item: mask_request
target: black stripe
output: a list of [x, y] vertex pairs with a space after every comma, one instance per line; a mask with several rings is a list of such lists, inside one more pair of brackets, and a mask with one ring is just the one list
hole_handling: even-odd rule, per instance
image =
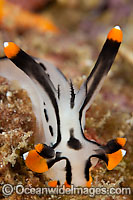
[[89, 91], [87, 90], [87, 93], [86, 98], [81, 108], [80, 112], [81, 114], [84, 108], [87, 104], [93, 95], [100, 82], [101, 78], [106, 75], [110, 69], [113, 62], [118, 51], [120, 45], [121, 44], [116, 41], [111, 40], [107, 39], [103, 47], [96, 63], [90, 75], [87, 79], [85, 83], [87, 88], [87, 85], [90, 79], [92, 79], [93, 76], [94, 78], [92, 82], [91, 87], [90, 86]]
[[46, 70], [46, 68], [43, 63], [39, 62], [41, 63], [39, 63], [40, 65], [44, 70], [45, 72]]
[[74, 106], [75, 97], [74, 88], [72, 82], [70, 82], [71, 93], [70, 104], [71, 108], [75, 107]]
[[103, 160], [108, 166], [108, 157], [104, 154], [98, 154], [90, 156], [88, 160], [86, 161], [85, 170], [84, 171], [86, 180], [89, 181], [89, 170], [92, 165], [91, 162], [91, 158], [93, 158], [93, 157]]
[[86, 162], [85, 168], [84, 172], [86, 181], [89, 181], [89, 169], [90, 169], [92, 165], [90, 159], [90, 157]]
[[83, 114], [79, 112], [79, 120], [81, 132], [82, 135], [85, 140], [92, 143], [97, 145], [98, 146], [102, 146], [95, 141], [91, 140], [90, 140], [86, 138], [82, 128], [81, 119], [82, 116], [80, 115]]
[[52, 137], [54, 135], [52, 126], [50, 124], [49, 129], [50, 132]]
[[48, 122], [49, 120], [47, 112], [47, 111], [44, 107], [44, 112], [46, 121]]
[[71, 185], [72, 178], [71, 165], [69, 160], [67, 158], [66, 163], [66, 180], [69, 185]]
[[58, 99], [60, 99], [60, 85], [58, 85]]
[[70, 161], [65, 157], [56, 157], [56, 158], [51, 160], [47, 162], [48, 166], [48, 168], [50, 168], [57, 162], [61, 161], [62, 160], [66, 160], [66, 169], [65, 167], [66, 173], [66, 180], [69, 185], [71, 185], [72, 178], [72, 174], [71, 169], [72, 171]]
[[22, 50], [20, 49], [19, 53], [15, 57], [11, 59], [13, 63], [26, 73], [27, 75], [31, 76], [31, 75], [35, 77], [35, 78], [41, 85], [44, 89], [48, 95], [54, 108], [56, 116], [57, 122], [57, 140], [53, 147], [54, 148], [59, 144], [61, 140], [60, 125], [60, 121], [58, 105], [56, 99], [55, 95], [53, 90], [55, 90], [54, 86], [48, 76], [42, 68], [40, 68], [40, 65], [33, 60], [32, 57], [27, 54]]
[[61, 185], [59, 179], [57, 182], [58, 187], [59, 186]]

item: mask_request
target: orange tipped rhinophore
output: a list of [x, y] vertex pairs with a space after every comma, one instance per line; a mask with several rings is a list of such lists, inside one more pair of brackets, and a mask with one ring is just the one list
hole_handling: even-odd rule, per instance
[[119, 163], [125, 155], [126, 153], [126, 151], [122, 149], [121, 149], [117, 151], [116, 152], [111, 154], [107, 154], [108, 158], [108, 164], [107, 169], [110, 170], [111, 170], [119, 164]]
[[18, 53], [19, 53], [20, 49], [15, 43], [11, 42], [4, 42], [4, 51], [7, 57], [10, 59], [14, 58]]
[[25, 162], [27, 167], [33, 171], [38, 173], [42, 173], [48, 171], [48, 166], [46, 160], [47, 159], [45, 159], [39, 155], [36, 151], [37, 150], [31, 150], [31, 152], [30, 150], [26, 156]]
[[120, 43], [121, 41], [122, 43], [122, 37], [123, 35], [121, 30], [119, 26], [114, 26], [116, 27], [112, 28], [108, 34], [107, 38], [110, 40], [116, 41]]

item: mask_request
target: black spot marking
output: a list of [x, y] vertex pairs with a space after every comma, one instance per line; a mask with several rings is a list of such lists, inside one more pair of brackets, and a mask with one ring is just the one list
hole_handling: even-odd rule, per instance
[[72, 82], [70, 82], [71, 90], [71, 92], [70, 105], [72, 109], [74, 106], [75, 97], [74, 88]]
[[71, 148], [75, 150], [80, 150], [82, 147], [82, 145], [80, 141], [73, 136], [73, 134], [74, 130], [72, 129], [70, 129], [70, 138], [68, 142], [67, 141], [67, 145]]
[[60, 99], [60, 85], [58, 85], [58, 99]]
[[46, 70], [46, 68], [43, 63], [39, 62], [41, 63], [39, 63], [40, 65], [44, 70], [45, 72]]
[[45, 118], [47, 122], [49, 121], [48, 114], [47, 115], [47, 111], [48, 110], [44, 109]]
[[[45, 72], [47, 70], [43, 63], [39, 63], [40, 65], [44, 70]], [[46, 73], [49, 78], [50, 78], [50, 75], [47, 73]]]
[[49, 129], [50, 132], [52, 137], [54, 135], [52, 126], [50, 124]]
[[44, 105], [47, 105], [45, 104], [47, 103], [43, 102]]

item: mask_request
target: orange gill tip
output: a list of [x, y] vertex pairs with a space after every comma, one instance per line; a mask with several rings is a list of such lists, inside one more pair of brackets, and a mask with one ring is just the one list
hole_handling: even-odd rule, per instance
[[111, 40], [116, 41], [119, 43], [123, 42], [122, 41], [122, 39], [123, 35], [121, 30], [119, 26], [114, 26], [116, 27], [112, 28], [108, 34], [107, 39]]
[[35, 146], [35, 150], [40, 153], [44, 147], [44, 145], [42, 144], [38, 144]]
[[122, 149], [121, 149], [117, 151], [116, 152], [111, 154], [107, 154], [108, 158], [108, 162], [107, 169], [110, 170], [111, 170], [117, 166], [125, 155], [126, 155], [126, 151]]
[[20, 50], [20, 49], [15, 43], [11, 42], [4, 42], [4, 51], [7, 57], [10, 59], [16, 56]]
[[55, 180], [53, 181], [49, 181], [48, 184], [49, 187], [57, 187], [57, 181]]
[[127, 140], [126, 138], [116, 138], [117, 143], [121, 145], [123, 147], [125, 144]]
[[23, 157], [25, 161], [27, 167], [31, 170], [38, 173], [42, 173], [48, 171], [48, 166], [46, 160], [47, 159], [45, 159], [39, 155], [36, 151], [37, 150], [32, 150], [28, 152], [24, 154], [23, 153]]

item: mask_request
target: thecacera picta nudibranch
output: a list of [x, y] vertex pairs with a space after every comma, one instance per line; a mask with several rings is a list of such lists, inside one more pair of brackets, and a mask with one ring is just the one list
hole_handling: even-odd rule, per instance
[[[99, 159], [105, 161], [108, 170], [112, 170], [122, 159], [126, 152], [123, 148], [126, 142], [126, 138], [118, 138], [111, 140], [105, 145], [99, 145], [96, 141], [87, 139], [84, 134], [85, 122], [85, 114], [92, 103], [96, 95], [99, 91], [108, 72], [109, 71], [117, 53], [122, 40], [122, 32], [119, 26], [115, 26], [108, 34], [107, 38], [96, 63], [92, 71], [85, 81], [81, 86], [79, 90], [63, 75], [61, 71], [52, 65], [45, 61], [40, 59], [31, 57], [22, 50], [15, 44], [12, 42], [4, 42], [4, 50], [7, 57], [6, 59], [1, 59], [0, 74], [9, 79], [10, 80], [18, 80], [23, 88], [27, 90], [32, 102], [37, 120], [38, 130], [38, 138], [35, 142], [35, 149], [23, 154], [23, 157], [28, 168], [35, 172], [41, 173], [45, 172], [46, 176], [52, 180], [47, 184], [53, 187], [63, 183], [68, 188], [72, 183], [76, 186], [85, 186], [90, 187], [92, 182], [91, 171], [92, 167], [96, 165]], [[43, 125], [43, 129], [39, 128]]]

